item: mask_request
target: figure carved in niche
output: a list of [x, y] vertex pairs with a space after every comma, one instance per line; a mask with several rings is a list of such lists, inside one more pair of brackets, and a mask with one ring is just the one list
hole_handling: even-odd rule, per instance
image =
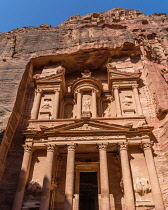
[[127, 97], [126, 95], [122, 103], [126, 104], [124, 105], [127, 106], [131, 106], [133, 102], [132, 97], [131, 95], [127, 95]]
[[141, 177], [143, 178], [137, 178], [134, 186], [135, 192], [139, 193], [138, 194], [142, 196], [146, 194], [151, 192], [151, 188], [149, 184], [149, 182], [147, 178]]
[[65, 113], [66, 118], [72, 118], [73, 114], [72, 112], [68, 111]]
[[111, 117], [111, 113], [109, 105], [105, 110], [104, 113], [104, 117]]
[[90, 98], [88, 98], [84, 101], [83, 106], [83, 111], [89, 112], [90, 110], [91, 103]]
[[48, 110], [52, 107], [50, 103], [51, 99], [44, 99], [44, 103], [42, 105], [42, 110], [46, 111], [50, 111]]
[[36, 181], [32, 180], [32, 182], [31, 180], [27, 187], [27, 191], [34, 196], [38, 196], [41, 192], [42, 188], [40, 184], [39, 184], [37, 180]]

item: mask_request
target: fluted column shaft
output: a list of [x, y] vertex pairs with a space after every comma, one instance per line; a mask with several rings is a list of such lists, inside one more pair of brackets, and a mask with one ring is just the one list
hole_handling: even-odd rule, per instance
[[127, 148], [127, 142], [123, 142], [118, 144], [120, 153], [121, 165], [122, 170], [122, 174], [124, 190], [124, 196], [125, 200], [126, 210], [135, 210], [134, 194], [133, 190], [133, 186], [131, 176], [130, 166], [129, 164]]
[[97, 117], [97, 108], [96, 95], [96, 91], [94, 88], [92, 91], [92, 117], [95, 118]]
[[47, 154], [45, 166], [44, 175], [42, 191], [41, 196], [40, 206], [40, 210], [45, 210], [49, 209], [50, 193], [51, 186], [52, 172], [53, 168], [54, 152], [54, 145], [46, 145], [47, 147]]
[[58, 118], [59, 106], [59, 100], [60, 94], [60, 90], [55, 90], [54, 104], [53, 111], [53, 118], [56, 119]]
[[32, 113], [32, 117], [30, 118], [34, 119], [37, 119], [38, 117], [38, 113], [40, 105], [41, 99], [42, 90], [38, 89], [37, 88], [36, 93], [33, 106]]
[[117, 86], [112, 87], [114, 88], [114, 94], [116, 106], [117, 117], [121, 117], [122, 114], [121, 113], [120, 99], [119, 96], [119, 87]]
[[142, 116], [143, 114], [141, 105], [138, 92], [138, 85], [133, 85], [132, 88], [133, 88], [133, 92], [135, 100], [136, 108], [138, 112], [139, 113], [137, 114]]
[[150, 182], [152, 190], [152, 194], [156, 210], [162, 210], [166, 209], [164, 207], [162, 195], [158, 179], [155, 166], [153, 157], [152, 152], [151, 143], [149, 142], [147, 143], [142, 143], [142, 149], [143, 147], [146, 162], [149, 176], [150, 180]]
[[109, 193], [109, 183], [108, 174], [107, 157], [107, 152], [106, 154], [107, 145], [105, 144], [101, 144], [103, 145], [99, 145], [99, 150], [100, 166], [100, 179], [101, 185], [100, 183], [101, 187], [101, 208], [104, 210], [110, 210], [110, 206]]
[[81, 118], [82, 110], [82, 94], [79, 89], [77, 92], [77, 118]]
[[65, 201], [64, 210], [72, 210], [73, 204], [74, 185], [74, 172], [75, 156], [75, 145], [68, 145], [68, 146], [67, 150], [68, 148], [67, 161], [66, 175], [65, 190]]
[[22, 164], [21, 170], [19, 175], [19, 179], [17, 189], [15, 195], [13, 206], [12, 210], [19, 210], [21, 209], [24, 195], [25, 188], [26, 182], [28, 176], [29, 168], [31, 160], [31, 150], [32, 146], [28, 145], [25, 145], [24, 148], [24, 154]]

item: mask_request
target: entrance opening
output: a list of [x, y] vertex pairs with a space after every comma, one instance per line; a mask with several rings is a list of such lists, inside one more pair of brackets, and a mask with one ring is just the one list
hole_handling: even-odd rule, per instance
[[79, 210], [98, 210], [98, 187], [97, 176], [97, 172], [80, 172], [80, 182], [79, 199]]

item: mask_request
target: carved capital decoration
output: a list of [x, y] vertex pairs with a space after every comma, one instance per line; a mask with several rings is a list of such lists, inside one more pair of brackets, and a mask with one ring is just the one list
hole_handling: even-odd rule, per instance
[[67, 145], [68, 152], [69, 151], [75, 151], [76, 145], [74, 144], [69, 144], [71, 145]]
[[56, 179], [55, 181], [52, 177], [50, 189], [52, 191], [56, 190], [57, 186], [57, 184]]
[[118, 142], [118, 148], [120, 151], [123, 150], [127, 150], [128, 146], [128, 142]]
[[55, 145], [47, 144], [46, 143], [47, 151], [48, 152], [54, 152], [55, 149]]
[[25, 144], [27, 145], [23, 145], [24, 149], [24, 152], [31, 152], [32, 148], [32, 145], [31, 145]]
[[152, 148], [153, 142], [142, 142], [141, 144], [141, 148], [144, 150], [151, 150]]
[[106, 151], [107, 149], [107, 144], [102, 144], [98, 145], [99, 150], [102, 151], [100, 150]]

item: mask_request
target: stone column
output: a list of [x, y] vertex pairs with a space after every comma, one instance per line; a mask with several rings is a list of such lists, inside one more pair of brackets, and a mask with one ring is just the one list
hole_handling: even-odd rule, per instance
[[92, 118], [96, 118], [97, 116], [97, 106], [96, 95], [96, 91], [94, 88], [92, 91]]
[[57, 90], [58, 89], [54, 90], [55, 92], [54, 102], [53, 111], [53, 119], [57, 119], [58, 117], [59, 108], [59, 104], [60, 90], [59, 89]]
[[110, 206], [109, 193], [109, 185], [108, 172], [107, 159], [107, 155], [106, 151], [107, 147], [107, 144], [103, 144], [99, 145], [99, 150], [100, 166], [100, 177], [101, 193], [101, 208], [104, 210], [110, 210]]
[[19, 179], [17, 189], [15, 195], [13, 206], [12, 210], [19, 210], [21, 209], [24, 196], [25, 187], [27, 179], [29, 172], [29, 168], [31, 161], [31, 152], [32, 146], [30, 145], [25, 145], [24, 148], [24, 154], [22, 164], [21, 170], [19, 175]]
[[113, 86], [114, 90], [114, 94], [116, 106], [117, 117], [121, 117], [122, 114], [121, 113], [120, 99], [119, 96], [119, 86]]
[[133, 189], [133, 185], [131, 175], [130, 167], [128, 158], [127, 147], [128, 143], [126, 142], [120, 142], [122, 143], [118, 143], [118, 145], [120, 153], [121, 165], [122, 171], [122, 175], [124, 190], [124, 196], [125, 200], [126, 210], [135, 210], [134, 194]]
[[41, 197], [40, 206], [40, 210], [45, 210], [49, 209], [50, 193], [51, 186], [52, 172], [53, 168], [54, 152], [54, 147], [56, 146], [52, 145], [49, 144], [45, 146], [47, 146], [47, 155], [45, 164], [44, 175], [42, 190]]
[[74, 187], [74, 172], [75, 156], [75, 145], [68, 145], [68, 146], [67, 150], [68, 148], [67, 161], [66, 175], [65, 190], [65, 201], [64, 210], [72, 210], [73, 204]]
[[41, 99], [42, 90], [41, 89], [37, 89], [36, 91], [36, 95], [35, 95], [33, 107], [32, 112], [32, 119], [37, 119], [38, 118], [38, 114], [40, 105]]
[[138, 92], [138, 85], [133, 85], [132, 87], [135, 100], [136, 108], [136, 109], [138, 113], [138, 115], [142, 116], [143, 114], [141, 105]]
[[145, 158], [147, 166], [150, 182], [152, 190], [152, 194], [156, 210], [162, 210], [166, 209], [164, 207], [162, 195], [158, 179], [155, 166], [153, 157], [152, 153], [151, 142], [145, 142], [141, 145], [144, 151]]
[[79, 89], [77, 92], [77, 118], [81, 118], [82, 110], [82, 94]]

